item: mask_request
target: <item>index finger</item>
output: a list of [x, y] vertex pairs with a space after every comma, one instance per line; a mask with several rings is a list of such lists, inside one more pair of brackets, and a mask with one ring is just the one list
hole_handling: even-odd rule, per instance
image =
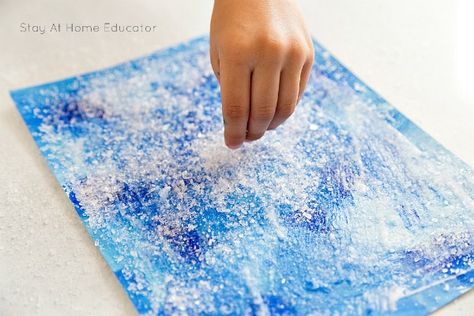
[[250, 83], [251, 71], [247, 66], [240, 64], [221, 62], [220, 69], [220, 75], [221, 93], [223, 109], [223, 114], [225, 130], [224, 132], [225, 142], [228, 147], [232, 149], [239, 148], [245, 140], [250, 106]]

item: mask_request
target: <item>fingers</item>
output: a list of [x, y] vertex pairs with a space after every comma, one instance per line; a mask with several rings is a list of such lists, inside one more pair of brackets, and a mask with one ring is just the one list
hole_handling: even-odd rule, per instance
[[300, 81], [298, 96], [298, 103], [301, 98], [305, 90], [306, 85], [310, 77], [313, 64], [313, 56], [314, 54], [311, 50], [311, 54], [306, 61], [301, 72], [301, 76]]
[[266, 45], [244, 44], [240, 42], [227, 45], [220, 50], [215, 48], [212, 42], [210, 48], [211, 62], [213, 70], [220, 83], [225, 127], [224, 135], [226, 145], [233, 149], [240, 147], [244, 141], [253, 141], [261, 138], [268, 129], [274, 129], [284, 122], [294, 111], [297, 104], [303, 93], [311, 72], [313, 57], [313, 49], [301, 40], [286, 41], [279, 41], [271, 41]]
[[250, 141], [256, 140], [262, 137], [267, 129], [274, 116], [277, 104], [280, 78], [280, 67], [275, 67], [275, 65], [262, 65], [254, 70], [252, 75], [250, 115], [247, 129], [248, 129], [246, 139]]
[[227, 63], [223, 62], [220, 66], [220, 77], [224, 124], [225, 128], [224, 133], [225, 142], [228, 147], [232, 149], [239, 148], [245, 140], [249, 114], [250, 106], [250, 77], [251, 73], [249, 68], [243, 64], [235, 63]]
[[274, 129], [288, 119], [293, 113], [299, 100], [303, 93], [311, 71], [313, 58], [312, 47], [308, 55], [307, 49], [296, 45], [288, 52], [286, 63], [282, 71], [280, 79], [279, 93], [277, 106], [274, 117], [269, 125], [268, 129]]
[[270, 129], [274, 129], [284, 122], [287, 118], [291, 116], [295, 109], [298, 98], [298, 94], [300, 89], [300, 82], [301, 72], [302, 66], [294, 65], [293, 67], [289, 67], [283, 70], [281, 74], [279, 88], [279, 93], [277, 107], [273, 118], [268, 128]]

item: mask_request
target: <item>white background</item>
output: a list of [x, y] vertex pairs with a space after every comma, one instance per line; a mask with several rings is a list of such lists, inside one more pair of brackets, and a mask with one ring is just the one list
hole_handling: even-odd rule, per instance
[[[70, 203], [46, 165], [8, 95], [8, 90], [55, 80], [112, 65], [208, 32], [212, 1], [102, 0], [67, 1], [63, 0], [0, 0], [0, 315], [42, 314], [47, 315], [127, 315], [135, 313], [133, 307], [86, 232]], [[474, 71], [474, 0], [410, 0], [384, 1], [376, 0], [300, 1], [313, 35], [348, 67], [390, 102], [449, 149], [474, 167], [474, 81], [472, 77]], [[152, 34], [73, 34], [67, 33], [42, 35], [18, 32], [20, 22], [40, 24], [61, 23], [102, 23], [106, 22], [156, 24], [161, 30]], [[441, 314], [467, 315], [474, 310], [474, 291], [441, 311]]]

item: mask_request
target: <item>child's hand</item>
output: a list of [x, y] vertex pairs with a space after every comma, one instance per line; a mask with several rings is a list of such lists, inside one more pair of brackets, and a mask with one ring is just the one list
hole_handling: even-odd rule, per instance
[[313, 45], [295, 0], [215, 0], [211, 23], [210, 50], [212, 66], [221, 86], [226, 145], [231, 148], [238, 148], [246, 140], [251, 141], [261, 138], [266, 130], [275, 128], [282, 123], [292, 114], [308, 80], [313, 60]]

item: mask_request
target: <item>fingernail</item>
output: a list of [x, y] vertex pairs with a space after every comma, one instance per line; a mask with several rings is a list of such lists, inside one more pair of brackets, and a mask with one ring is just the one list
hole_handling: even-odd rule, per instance
[[227, 145], [227, 147], [234, 150], [239, 148], [242, 146], [240, 145]]

